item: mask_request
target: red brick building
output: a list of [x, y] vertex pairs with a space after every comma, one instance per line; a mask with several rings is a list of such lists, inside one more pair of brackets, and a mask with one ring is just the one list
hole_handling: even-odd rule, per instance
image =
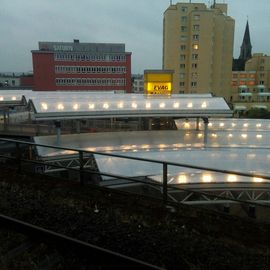
[[131, 52], [125, 52], [125, 44], [99, 43], [80, 43], [78, 39], [73, 42], [39, 42], [39, 50], [32, 50], [34, 81], [34, 90], [41, 91], [71, 90], [116, 91], [131, 92]]

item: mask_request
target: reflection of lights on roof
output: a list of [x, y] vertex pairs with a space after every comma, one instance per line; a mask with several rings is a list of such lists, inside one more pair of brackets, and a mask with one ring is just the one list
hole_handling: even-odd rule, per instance
[[220, 127], [224, 127], [224, 123], [222, 121], [219, 125]]
[[95, 104], [91, 103], [93, 104], [89, 104], [89, 109], [94, 109], [95, 108]]
[[108, 103], [104, 103], [103, 106], [104, 109], [108, 109], [109, 108], [109, 104]]
[[179, 104], [180, 103], [176, 102], [173, 104], [173, 108], [179, 108]]
[[231, 134], [228, 134], [228, 137], [231, 138], [233, 137], [233, 134], [229, 133]]
[[228, 175], [227, 180], [229, 182], [236, 182], [237, 180], [237, 176], [235, 175]]
[[209, 122], [208, 127], [212, 127], [213, 126], [212, 122]]
[[187, 179], [186, 175], [182, 174], [180, 175], [179, 175], [177, 179], [178, 183], [181, 183], [179, 184], [183, 183], [187, 183]]
[[202, 133], [200, 133], [197, 135], [199, 139], [200, 138], [203, 136]]
[[187, 104], [188, 109], [189, 108], [192, 108], [193, 107], [193, 103], [191, 102]]
[[146, 103], [145, 107], [148, 109], [152, 108], [151, 107], [151, 103], [147, 102], [149, 103]]
[[261, 123], [259, 123], [255, 125], [257, 126], [255, 127], [261, 127], [262, 126]]
[[48, 109], [48, 105], [45, 103], [41, 103], [41, 105], [42, 109], [47, 110]]
[[257, 138], [259, 139], [263, 137], [262, 136], [261, 134], [257, 134], [256, 137]]
[[210, 135], [215, 138], [217, 137], [217, 134], [213, 133]]
[[137, 103], [133, 102], [131, 106], [132, 106], [132, 108], [136, 109], [137, 107]]
[[190, 126], [191, 125], [187, 122], [184, 123], [184, 128], [189, 128]]
[[159, 104], [160, 109], [161, 108], [165, 108], [165, 103], [163, 102]]
[[123, 102], [119, 102], [117, 106], [119, 108], [123, 108], [124, 105]]
[[61, 103], [57, 105], [57, 109], [59, 110], [63, 110], [64, 109], [64, 105]]
[[244, 123], [243, 126], [244, 127], [248, 127], [248, 123]]
[[241, 134], [241, 137], [245, 139], [247, 138], [247, 134]]
[[254, 176], [252, 180], [254, 180], [252, 181], [258, 183], [263, 182], [263, 178], [255, 177]]
[[208, 183], [212, 181], [212, 176], [209, 174], [203, 174], [202, 179], [202, 180], [204, 183]]
[[185, 136], [190, 136], [190, 133], [185, 133]]
[[237, 125], [234, 123], [231, 124], [233, 128], [234, 127]]
[[207, 106], [206, 102], [203, 102], [201, 106], [202, 108], [206, 108]]
[[150, 145], [146, 144], [145, 144], [141, 146], [141, 148], [146, 149], [150, 147]]
[[74, 110], [76, 110], [80, 107], [79, 106], [78, 104], [74, 104], [73, 107]]

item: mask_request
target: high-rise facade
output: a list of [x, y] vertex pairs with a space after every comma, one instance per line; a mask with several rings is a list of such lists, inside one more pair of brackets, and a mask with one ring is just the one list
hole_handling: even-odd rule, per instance
[[68, 90], [106, 91], [110, 91], [131, 92], [131, 53], [125, 51], [125, 44], [107, 43], [80, 43], [78, 39], [73, 42], [39, 42], [39, 50], [32, 50], [34, 81], [34, 90], [45, 91]]
[[174, 74], [173, 89], [174, 93], [207, 93], [211, 92], [218, 96], [222, 96], [229, 99], [231, 85], [232, 67], [233, 52], [234, 30], [234, 21], [231, 17], [227, 16], [227, 4], [215, 4], [208, 8], [204, 3], [178, 3], [174, 5], [170, 5], [164, 13], [163, 24], [163, 69], [167, 69], [174, 70]]

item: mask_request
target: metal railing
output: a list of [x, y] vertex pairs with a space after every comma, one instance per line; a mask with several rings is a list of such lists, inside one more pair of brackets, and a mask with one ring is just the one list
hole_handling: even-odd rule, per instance
[[[16, 166], [19, 173], [22, 169], [22, 164], [23, 162], [41, 165], [45, 165], [47, 164], [45, 160], [35, 160], [30, 154], [30, 158], [26, 158], [21, 146], [25, 145], [28, 146], [31, 152], [34, 147], [40, 147], [51, 148], [59, 150], [72, 151], [73, 155], [78, 155], [79, 163], [78, 169], [54, 164], [49, 164], [53, 167], [76, 171], [79, 175], [79, 180], [82, 185], [84, 184], [84, 175], [87, 173], [102, 176], [108, 176], [116, 179], [120, 179], [135, 183], [140, 183], [160, 188], [162, 192], [162, 199], [165, 204], [176, 203], [168, 198], [169, 190], [184, 191], [203, 196], [207, 196], [216, 199], [220, 199], [223, 201], [232, 202], [254, 206], [261, 206], [266, 208], [270, 208], [270, 205], [261, 204], [257, 202], [240, 200], [230, 197], [230, 198], [192, 189], [173, 186], [168, 184], [168, 167], [171, 166], [183, 167], [191, 169], [195, 169], [220, 173], [225, 174], [232, 174], [240, 176], [260, 178], [266, 180], [270, 180], [270, 176], [226, 170], [180, 163], [156, 160], [129, 156], [125, 156], [113, 153], [99, 152], [63, 147], [52, 145], [41, 144], [11, 139], [0, 138], [0, 142], [7, 142], [15, 145], [15, 155], [5, 155], [1, 154], [1, 147], [0, 150], [0, 157], [2, 158], [16, 161]], [[132, 177], [131, 177], [104, 172], [100, 172], [96, 170], [85, 168], [84, 159], [90, 156], [88, 155], [98, 155], [118, 158], [158, 164], [162, 166], [162, 183], [151, 181], [151, 182]]]

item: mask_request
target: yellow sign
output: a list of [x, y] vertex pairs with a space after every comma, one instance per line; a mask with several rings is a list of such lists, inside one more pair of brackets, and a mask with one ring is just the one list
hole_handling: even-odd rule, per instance
[[172, 87], [171, 83], [169, 82], [161, 83], [163, 82], [148, 82], [147, 85], [147, 94], [162, 94], [167, 95], [171, 93]]
[[144, 74], [144, 90], [145, 94], [162, 95], [170, 95], [172, 91], [173, 72], [168, 70], [146, 70]]

